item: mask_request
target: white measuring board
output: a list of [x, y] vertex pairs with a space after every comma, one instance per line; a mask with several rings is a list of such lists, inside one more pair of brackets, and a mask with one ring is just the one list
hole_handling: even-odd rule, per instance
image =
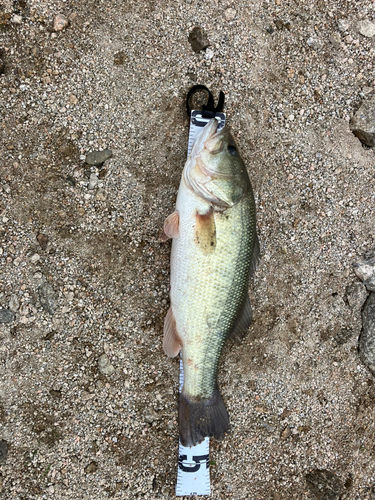
[[[176, 496], [210, 495], [211, 491], [210, 484], [209, 459], [209, 439], [208, 437], [201, 443], [192, 447], [184, 447], [179, 441], [179, 450], [178, 467], [176, 489]], [[188, 146], [188, 157], [190, 153], [195, 139], [211, 118], [202, 118], [202, 112], [196, 110], [191, 112]], [[225, 124], [225, 113], [217, 113], [215, 118], [218, 120], [218, 130], [222, 129]], [[184, 378], [182, 358], [180, 361], [179, 392], [181, 392]]]

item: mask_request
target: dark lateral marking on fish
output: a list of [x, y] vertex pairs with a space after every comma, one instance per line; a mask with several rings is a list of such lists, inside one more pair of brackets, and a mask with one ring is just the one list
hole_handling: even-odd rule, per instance
[[214, 211], [212, 206], [206, 214], [201, 214], [196, 211], [195, 217], [194, 240], [195, 242], [200, 248], [204, 254], [208, 254], [214, 251], [216, 247], [216, 228], [214, 216]]

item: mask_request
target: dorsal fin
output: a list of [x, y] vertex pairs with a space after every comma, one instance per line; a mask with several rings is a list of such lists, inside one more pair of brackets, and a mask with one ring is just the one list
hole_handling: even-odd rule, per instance
[[252, 260], [250, 270], [250, 277], [253, 275], [258, 264], [260, 259], [260, 247], [259, 240], [257, 234], [255, 234], [255, 242], [252, 256]]
[[232, 330], [231, 335], [233, 337], [239, 341], [241, 341], [245, 335], [252, 321], [252, 311], [250, 303], [248, 294], [247, 293], [244, 301], [241, 308], [238, 314], [236, 322]]

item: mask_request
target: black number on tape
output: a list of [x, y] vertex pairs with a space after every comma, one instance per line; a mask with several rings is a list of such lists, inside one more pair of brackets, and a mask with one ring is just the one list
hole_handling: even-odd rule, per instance
[[209, 467], [209, 456], [208, 454], [206, 455], [194, 456], [193, 455], [192, 460], [197, 464], [193, 466], [187, 466], [182, 463], [186, 460], [187, 460], [187, 455], [180, 455], [179, 458], [178, 462], [179, 468], [185, 472], [197, 472], [200, 468], [202, 464], [200, 463], [205, 460], [206, 468], [207, 470]]

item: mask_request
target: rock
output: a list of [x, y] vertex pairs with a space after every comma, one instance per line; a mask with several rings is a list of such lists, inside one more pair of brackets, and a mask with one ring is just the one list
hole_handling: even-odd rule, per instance
[[77, 12], [72, 12], [69, 16], [68, 18], [69, 22], [69, 23], [73, 23], [77, 21], [78, 17], [78, 16]]
[[160, 417], [158, 413], [152, 408], [146, 408], [145, 413], [145, 420], [146, 422], [151, 424], [156, 421], [160, 419]]
[[341, 44], [341, 38], [339, 34], [340, 33], [332, 33], [329, 38], [331, 44], [336, 48], [340, 48]]
[[52, 286], [47, 283], [43, 283], [39, 288], [38, 290], [39, 294], [39, 299], [42, 306], [50, 315], [53, 315], [55, 311], [55, 304], [54, 291], [52, 287]]
[[214, 53], [212, 49], [207, 49], [205, 55], [205, 59], [209, 60], [213, 58], [214, 57]]
[[201, 27], [197, 26], [198, 27], [193, 28], [189, 35], [188, 40], [194, 52], [198, 53], [199, 52], [207, 48], [210, 44], [210, 43], [204, 31]]
[[362, 314], [362, 319], [363, 329], [359, 341], [359, 355], [363, 364], [368, 367], [375, 377], [375, 292], [372, 292], [369, 296], [365, 304]]
[[65, 29], [68, 25], [68, 19], [64, 16], [65, 15], [59, 14], [55, 17], [53, 27], [54, 31], [61, 31]]
[[14, 313], [19, 309], [20, 303], [19, 305], [19, 300], [16, 294], [13, 294], [10, 299], [9, 304], [9, 310]]
[[30, 257], [30, 261], [34, 264], [40, 260], [40, 255], [36, 253], [34, 254]]
[[62, 395], [61, 393], [61, 390], [50, 389], [52, 390], [49, 391], [51, 396], [52, 396], [52, 398], [60, 400]]
[[291, 26], [289, 22], [284, 22], [284, 21], [280, 19], [276, 19], [275, 21], [274, 19], [274, 23], [277, 29], [277, 30], [281, 31], [286, 29], [289, 30], [291, 29]]
[[308, 487], [318, 500], [338, 500], [343, 492], [344, 486], [342, 482], [333, 472], [326, 470], [321, 470], [317, 469], [305, 475], [306, 482]]
[[118, 66], [121, 65], [122, 65], [129, 59], [124, 51], [120, 51], [114, 54], [114, 65]]
[[72, 93], [69, 97], [69, 103], [72, 105], [76, 105], [78, 102], [78, 98], [73, 94]]
[[98, 176], [100, 180], [104, 179], [107, 173], [107, 169], [106, 168], [102, 168], [104, 169], [101, 169], [98, 175]]
[[112, 157], [112, 151], [107, 149], [106, 150], [98, 151], [93, 151], [87, 154], [85, 160], [87, 164], [99, 167], [107, 160]]
[[306, 44], [314, 50], [320, 50], [322, 47], [322, 43], [320, 39], [314, 36], [308, 38]]
[[336, 343], [338, 345], [342, 345], [348, 342], [354, 335], [354, 334], [353, 330], [349, 328], [343, 327], [334, 335], [333, 339]]
[[99, 201], [105, 201], [106, 199], [106, 195], [104, 190], [100, 188], [99, 188], [97, 192], [96, 191], [95, 199]]
[[15, 14], [15, 16], [14, 14], [11, 20], [12, 23], [17, 24], [21, 24], [23, 19], [21, 15], [19, 15]]
[[358, 277], [363, 283], [369, 291], [375, 291], [375, 254], [368, 254], [368, 255], [354, 263], [353, 266], [355, 273]]
[[350, 308], [357, 310], [361, 310], [361, 309], [367, 298], [368, 293], [364, 284], [359, 282], [355, 282], [349, 287], [347, 291], [347, 298]]
[[95, 173], [91, 173], [90, 175], [88, 187], [89, 190], [93, 190], [96, 186], [98, 182], [98, 178], [96, 174]]
[[287, 425], [280, 434], [281, 439], [285, 440], [286, 439], [291, 436], [291, 430], [289, 426], [290, 425]]
[[8, 454], [8, 446], [6, 441], [4, 440], [0, 440], [0, 463], [5, 462]]
[[350, 126], [350, 130], [366, 145], [371, 147], [375, 147], [375, 98], [370, 99], [370, 100], [363, 102], [361, 106], [355, 114], [351, 121]]
[[47, 246], [49, 239], [48, 241], [48, 236], [42, 233], [38, 233], [37, 238], [37, 240], [42, 249], [42, 250], [46, 250]]
[[98, 468], [98, 464], [94, 461], [92, 462], [86, 466], [84, 470], [86, 474], [92, 473], [96, 472]]
[[350, 26], [350, 22], [346, 19], [339, 19], [337, 22], [337, 26], [339, 31], [342, 32], [344, 32], [348, 30]]
[[7, 309], [0, 309], [0, 323], [9, 323], [13, 322], [15, 318], [15, 314], [9, 310]]
[[234, 8], [229, 8], [225, 10], [224, 15], [226, 20], [229, 21], [234, 20], [236, 18], [237, 12]]
[[366, 19], [366, 20], [359, 21], [357, 25], [357, 29], [360, 34], [368, 38], [372, 38], [375, 34], [375, 24], [370, 21]]
[[109, 376], [114, 373], [115, 370], [108, 357], [107, 354], [103, 354], [99, 357], [98, 362], [98, 367], [100, 372], [105, 375]]

